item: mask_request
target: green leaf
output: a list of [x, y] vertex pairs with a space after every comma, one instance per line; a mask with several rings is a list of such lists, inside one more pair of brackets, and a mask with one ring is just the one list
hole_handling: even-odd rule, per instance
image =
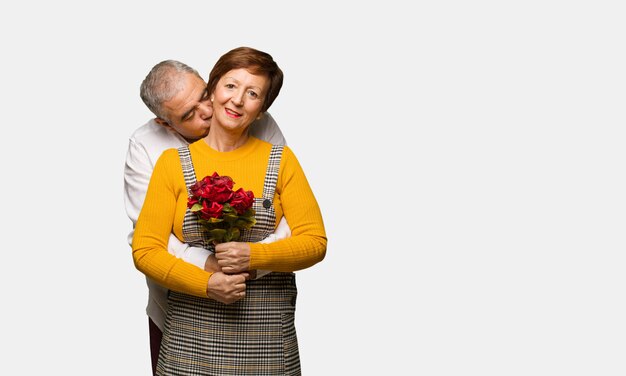
[[226, 232], [223, 238], [224, 240], [224, 242], [228, 242], [232, 240], [232, 230], [230, 227]]
[[231, 232], [232, 233], [231, 238], [232, 241], [235, 241], [239, 240], [240, 236], [240, 232], [238, 228], [233, 228]]
[[223, 217], [225, 221], [232, 225], [238, 218], [238, 216], [237, 215], [229, 214], [225, 214]]
[[195, 212], [199, 211], [203, 208], [201, 204], [197, 203], [193, 205], [190, 209], [190, 211], [195, 213]]
[[250, 219], [244, 219], [240, 218], [235, 224], [234, 226], [239, 228], [242, 229], [250, 229], [256, 224], [256, 220], [254, 218]]
[[222, 229], [213, 229], [209, 231], [210, 234], [212, 239], [219, 242], [223, 239], [227, 232], [226, 230]]

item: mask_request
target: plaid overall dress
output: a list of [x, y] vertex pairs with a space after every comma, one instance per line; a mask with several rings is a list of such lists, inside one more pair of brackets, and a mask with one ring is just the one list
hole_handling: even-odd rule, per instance
[[[157, 375], [165, 376], [178, 375], [182, 376], [199, 375], [301, 375], [294, 319], [297, 291], [294, 273], [273, 272], [257, 280], [247, 281], [245, 298], [235, 303], [228, 305], [206, 298], [201, 298], [173, 291], [169, 292], [168, 309], [157, 368]], [[264, 183], [263, 197], [255, 199], [253, 207], [256, 212], [257, 223], [251, 230], [242, 232], [240, 241], [255, 242], [263, 239], [275, 230], [275, 211], [272, 203], [283, 146], [274, 146], [271, 151]], [[191, 245], [213, 249], [197, 220], [197, 216], [187, 209], [183, 226], [184, 241]], [[197, 181], [188, 147], [181, 147], [179, 153], [188, 190]]]

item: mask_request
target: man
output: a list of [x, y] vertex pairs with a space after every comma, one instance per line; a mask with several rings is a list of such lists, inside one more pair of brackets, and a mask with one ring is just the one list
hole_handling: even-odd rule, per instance
[[[128, 216], [135, 225], [142, 207], [152, 171], [157, 160], [163, 151], [169, 148], [178, 148], [205, 137], [208, 133], [213, 110], [206, 87], [206, 83], [200, 76], [196, 70], [178, 61], [166, 60], [154, 66], [141, 84], [140, 95], [145, 104], [156, 117], [137, 129], [130, 137], [124, 173], [125, 205]], [[156, 367], [167, 307], [167, 290], [146, 277], [149, 291], [148, 304], [146, 310], [149, 320], [150, 345], [153, 373], [156, 373]], [[169, 252], [189, 263], [208, 270], [217, 266], [215, 258], [210, 251], [184, 244], [171, 233], [168, 248]], [[268, 112], [250, 126], [250, 134], [273, 144], [285, 144], [285, 140], [280, 129]], [[272, 241], [289, 235], [289, 229], [285, 222], [281, 222], [275, 234], [263, 241]], [[128, 242], [132, 245], [133, 230], [128, 236]]]

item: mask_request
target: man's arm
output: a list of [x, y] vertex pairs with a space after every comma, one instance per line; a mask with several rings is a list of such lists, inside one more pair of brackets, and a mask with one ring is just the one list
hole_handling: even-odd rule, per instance
[[[131, 246], [134, 233], [134, 228], [138, 217], [144, 202], [147, 189], [154, 165], [150, 159], [148, 153], [142, 145], [138, 144], [131, 139], [129, 144], [124, 171], [124, 196], [126, 212], [133, 224], [133, 228], [128, 236], [128, 242]], [[203, 248], [192, 247], [180, 241], [174, 234], [170, 234], [168, 245], [168, 251], [175, 256], [204, 270], [208, 257], [213, 253]]]

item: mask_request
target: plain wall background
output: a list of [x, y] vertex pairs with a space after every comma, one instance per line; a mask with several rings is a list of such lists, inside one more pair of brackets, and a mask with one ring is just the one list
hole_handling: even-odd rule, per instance
[[0, 6], [1, 63], [0, 76], [3, 129], [1, 154], [3, 231], [2, 286], [2, 368], [13, 374], [149, 375], [145, 279], [134, 267], [126, 237], [131, 225], [123, 209], [122, 175], [129, 134], [152, 116], [139, 99], [139, 85], [153, 64], [171, 58], [187, 62], [206, 78], [215, 60], [226, 51], [244, 44], [271, 53], [286, 74], [284, 89], [270, 110], [302, 164], [324, 214], [329, 241], [326, 260], [298, 274], [299, 297], [296, 319], [304, 375], [624, 375], [626, 348], [624, 250], [625, 203], [624, 146], [626, 67], [624, 11], [619, 1], [476, 1], [282, 2], [119, 1], [95, 2], [62, 1], [9, 3]]

